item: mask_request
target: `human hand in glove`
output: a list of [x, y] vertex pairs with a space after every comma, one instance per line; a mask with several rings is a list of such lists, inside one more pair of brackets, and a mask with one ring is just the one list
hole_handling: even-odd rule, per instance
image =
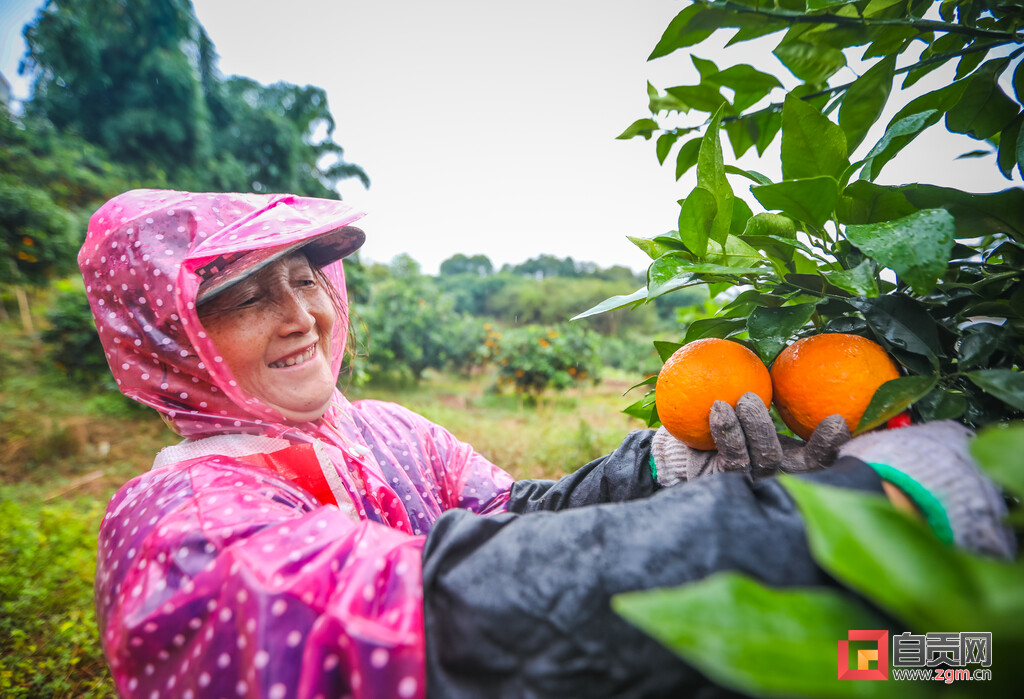
[[709, 474], [733, 471], [748, 472], [756, 478], [780, 472], [796, 473], [820, 470], [833, 463], [841, 446], [851, 439], [843, 417], [835, 414], [822, 421], [807, 442], [777, 434], [767, 408], [758, 395], [746, 392], [738, 401], [735, 410], [725, 401], [716, 401], [712, 407], [710, 417], [711, 430], [717, 449], [706, 451], [691, 448], [676, 439], [662, 426], [655, 435], [652, 448], [658, 481], [663, 487]]

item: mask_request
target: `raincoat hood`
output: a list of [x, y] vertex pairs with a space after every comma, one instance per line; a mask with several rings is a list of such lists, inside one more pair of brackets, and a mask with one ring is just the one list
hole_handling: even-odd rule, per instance
[[[218, 265], [234, 263], [244, 252], [290, 249], [348, 226], [365, 215], [342, 202], [283, 194], [194, 193], [159, 190], [132, 190], [110, 200], [93, 215], [78, 259], [104, 351], [120, 392], [159, 411], [175, 432], [188, 438], [228, 433], [285, 434], [295, 427], [270, 406], [240, 388], [197, 317], [196, 300], [200, 285]], [[348, 307], [341, 259], [321, 267], [342, 302], [332, 335], [332, 369], [337, 377], [342, 362], [348, 327]], [[344, 403], [338, 391], [329, 413]]]

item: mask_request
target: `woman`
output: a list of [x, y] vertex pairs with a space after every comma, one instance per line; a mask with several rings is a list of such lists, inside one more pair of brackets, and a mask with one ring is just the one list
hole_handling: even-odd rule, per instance
[[[125, 697], [402, 697], [435, 696], [672, 696], [709, 687], [706, 679], [609, 611], [608, 597], [620, 591], [685, 582], [721, 569], [740, 569], [774, 585], [833, 585], [809, 555], [799, 514], [774, 479], [751, 480], [748, 473], [729, 473], [676, 487], [662, 486], [710, 471], [806, 467], [752, 433], [764, 427], [765, 414], [716, 406], [716, 426], [738, 438], [738, 448], [701, 454], [657, 436], [659, 460], [652, 457], [652, 432], [634, 432], [617, 451], [556, 482], [514, 480], [440, 427], [397, 405], [372, 401], [348, 402], [335, 386], [346, 340], [347, 308], [341, 259], [361, 245], [360, 214], [341, 202], [282, 195], [199, 194], [139, 189], [112, 199], [93, 215], [79, 261], [109, 364], [122, 393], [156, 409], [185, 441], [160, 452], [151, 471], [132, 480], [113, 497], [101, 527], [95, 596], [102, 642], [119, 692]], [[1009, 545], [998, 525], [1001, 501], [969, 465], [960, 478], [987, 510], [983, 526], [959, 523], [954, 505], [947, 507], [960, 543], [1001, 552]], [[814, 479], [879, 492], [883, 487], [875, 472], [850, 455]], [[928, 442], [958, 454], [963, 433]], [[861, 449], [865, 460], [880, 460], [869, 445]], [[826, 445], [826, 461], [832, 460], [837, 442]]]

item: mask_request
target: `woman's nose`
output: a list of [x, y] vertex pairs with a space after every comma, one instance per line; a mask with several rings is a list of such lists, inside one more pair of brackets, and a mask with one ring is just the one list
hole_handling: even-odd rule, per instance
[[279, 332], [284, 335], [309, 332], [315, 324], [316, 320], [307, 302], [293, 290], [289, 289], [281, 295], [278, 301], [278, 311], [281, 321]]

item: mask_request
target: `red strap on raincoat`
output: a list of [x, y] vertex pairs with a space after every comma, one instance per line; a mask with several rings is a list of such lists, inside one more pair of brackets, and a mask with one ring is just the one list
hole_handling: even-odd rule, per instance
[[312, 444], [298, 444], [270, 453], [260, 453], [238, 457], [238, 460], [272, 471], [308, 491], [323, 505], [339, 505], [326, 479]]

